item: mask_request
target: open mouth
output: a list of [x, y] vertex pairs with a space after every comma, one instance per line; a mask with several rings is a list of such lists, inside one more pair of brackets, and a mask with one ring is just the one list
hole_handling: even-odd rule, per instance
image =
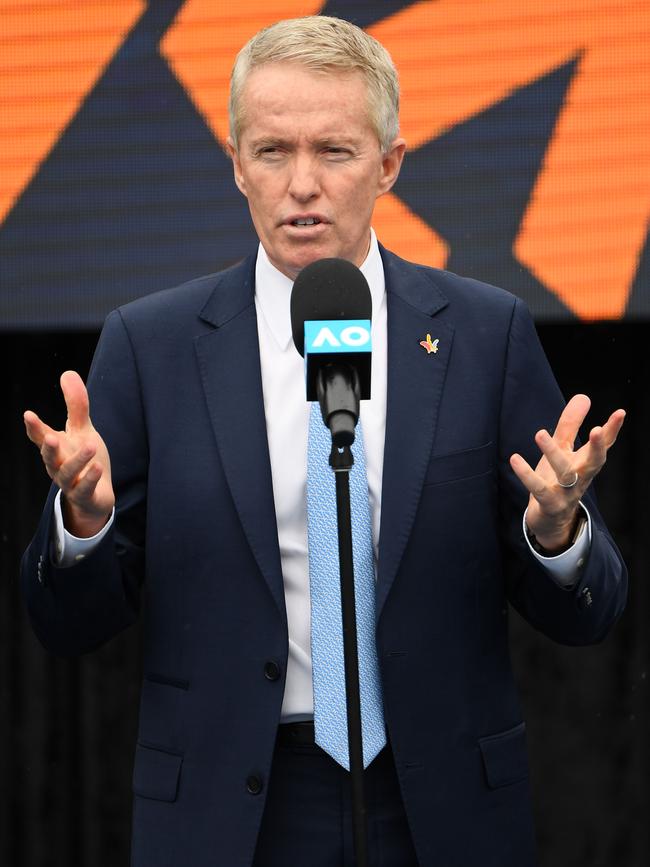
[[291, 225], [300, 227], [305, 226], [312, 226], [320, 224], [321, 221], [317, 218], [313, 217], [308, 217], [310, 218], [298, 219], [291, 221]]

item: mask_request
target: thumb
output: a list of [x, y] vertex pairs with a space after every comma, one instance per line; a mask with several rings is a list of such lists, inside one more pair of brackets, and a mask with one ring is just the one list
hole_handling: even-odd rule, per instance
[[60, 378], [60, 383], [67, 409], [68, 423], [71, 428], [79, 430], [90, 426], [89, 401], [87, 390], [81, 377], [76, 371], [70, 370], [63, 373]]

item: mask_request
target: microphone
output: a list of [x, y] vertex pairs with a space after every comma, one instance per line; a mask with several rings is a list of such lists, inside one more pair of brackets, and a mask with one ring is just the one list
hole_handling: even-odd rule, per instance
[[305, 359], [306, 395], [308, 401], [319, 400], [323, 421], [332, 433], [333, 444], [339, 448], [351, 445], [354, 440], [360, 399], [369, 399], [371, 392], [371, 324], [372, 302], [368, 284], [360, 269], [347, 260], [336, 258], [316, 260], [298, 274], [292, 290], [290, 307], [293, 339], [298, 351]]

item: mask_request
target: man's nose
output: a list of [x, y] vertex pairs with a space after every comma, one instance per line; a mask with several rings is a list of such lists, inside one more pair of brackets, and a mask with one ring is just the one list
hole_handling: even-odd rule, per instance
[[289, 194], [298, 201], [305, 202], [316, 196], [320, 193], [320, 184], [318, 168], [316, 162], [308, 156], [297, 155], [293, 162], [289, 186]]

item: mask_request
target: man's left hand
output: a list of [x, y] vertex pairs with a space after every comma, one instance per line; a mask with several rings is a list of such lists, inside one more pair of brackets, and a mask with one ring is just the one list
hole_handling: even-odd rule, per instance
[[559, 553], [570, 546], [575, 527], [579, 500], [605, 463], [608, 451], [615, 441], [624, 421], [625, 411], [621, 409], [614, 411], [604, 425], [592, 428], [587, 442], [574, 452], [574, 443], [592, 403], [586, 395], [578, 394], [571, 398], [562, 412], [553, 435], [545, 430], [538, 431], [534, 438], [543, 455], [534, 470], [523, 457], [515, 453], [509, 458], [512, 469], [530, 494], [526, 522], [529, 529], [543, 549], [550, 553]]

